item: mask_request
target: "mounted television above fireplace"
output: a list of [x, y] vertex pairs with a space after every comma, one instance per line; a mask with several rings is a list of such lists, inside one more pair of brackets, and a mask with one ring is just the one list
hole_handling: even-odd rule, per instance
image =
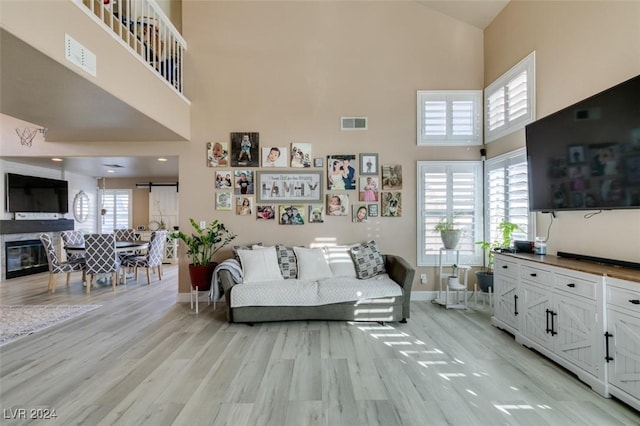
[[20, 213], [67, 213], [69, 201], [68, 198], [68, 182], [64, 180], [21, 175], [10, 173], [6, 173], [6, 192], [5, 209], [7, 212]]

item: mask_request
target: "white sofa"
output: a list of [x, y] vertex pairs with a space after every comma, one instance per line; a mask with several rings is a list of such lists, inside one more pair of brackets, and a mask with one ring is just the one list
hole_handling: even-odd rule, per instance
[[399, 256], [380, 254], [374, 241], [355, 245], [318, 248], [290, 247], [278, 244], [272, 247], [255, 246], [236, 250], [242, 272], [241, 277], [234, 278], [232, 271], [222, 268], [217, 270], [218, 283], [227, 298], [228, 321], [247, 323], [288, 320], [340, 320], [385, 322], [390, 321], [406, 322], [410, 315], [410, 296], [415, 269]]

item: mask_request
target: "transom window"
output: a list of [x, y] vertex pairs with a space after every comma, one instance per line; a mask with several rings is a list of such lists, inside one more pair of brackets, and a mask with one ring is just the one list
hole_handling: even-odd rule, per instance
[[525, 58], [487, 87], [484, 94], [485, 124], [485, 142], [489, 143], [514, 131], [523, 128], [527, 124], [534, 121], [535, 113], [535, 51]]
[[434, 146], [441, 145], [449, 146], [460, 145], [478, 145], [482, 143], [481, 130], [482, 122], [481, 113], [482, 91], [435, 91], [417, 91], [418, 131], [417, 145], [430, 145]]

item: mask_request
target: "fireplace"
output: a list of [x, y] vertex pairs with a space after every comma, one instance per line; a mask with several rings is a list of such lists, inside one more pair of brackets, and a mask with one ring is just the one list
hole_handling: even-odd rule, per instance
[[32, 240], [10, 241], [5, 241], [5, 263], [6, 279], [44, 272], [48, 271], [48, 263], [45, 250], [41, 241], [37, 239]]

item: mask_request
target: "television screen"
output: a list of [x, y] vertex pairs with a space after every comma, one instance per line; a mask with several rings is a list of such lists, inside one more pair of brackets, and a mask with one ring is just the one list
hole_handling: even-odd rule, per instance
[[587, 210], [640, 208], [640, 75], [534, 122], [526, 126], [526, 143], [529, 171], [529, 202], [531, 211]]
[[53, 213], [68, 213], [68, 182], [63, 180], [20, 175], [18, 174], [6, 173], [6, 211], [10, 212]]

